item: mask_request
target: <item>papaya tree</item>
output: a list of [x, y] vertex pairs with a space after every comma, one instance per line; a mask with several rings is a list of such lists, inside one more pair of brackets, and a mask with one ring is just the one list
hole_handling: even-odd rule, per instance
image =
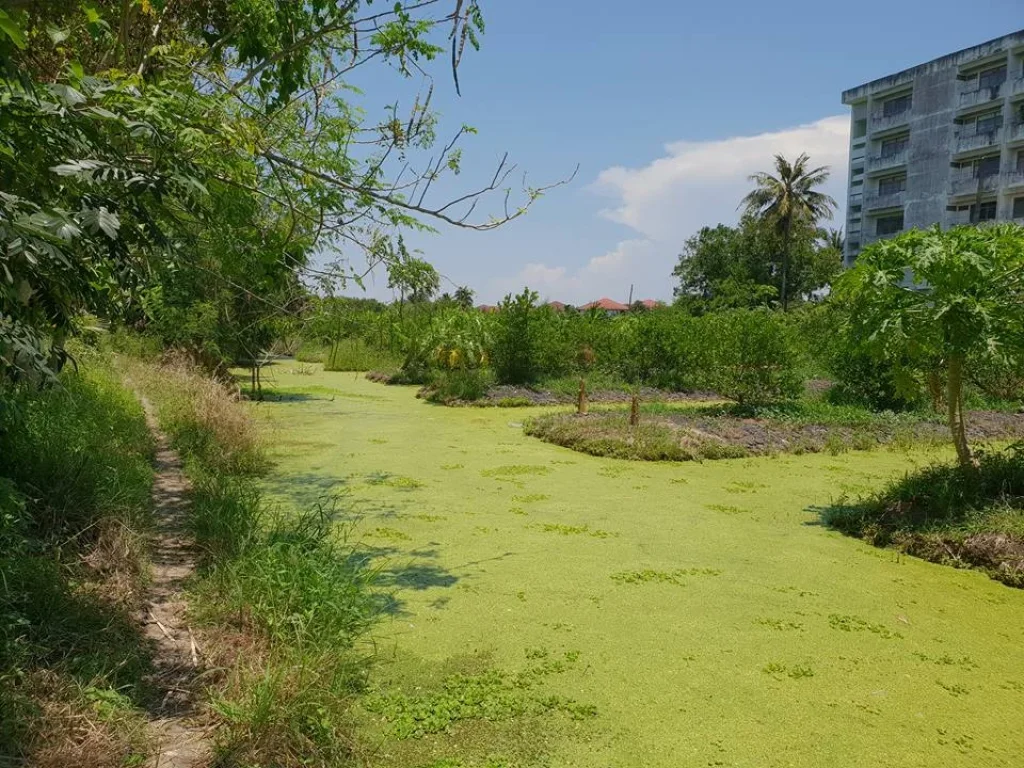
[[981, 228], [966, 226], [943, 231], [938, 227], [912, 231], [870, 245], [859, 255], [856, 265], [839, 279], [836, 297], [847, 304], [852, 341], [865, 345], [878, 360], [899, 368], [905, 380], [942, 377], [945, 383], [946, 415], [959, 462], [968, 466], [975, 462], [968, 440], [964, 404], [964, 385], [976, 360], [1019, 358], [1024, 352], [1024, 228], [1011, 223]]

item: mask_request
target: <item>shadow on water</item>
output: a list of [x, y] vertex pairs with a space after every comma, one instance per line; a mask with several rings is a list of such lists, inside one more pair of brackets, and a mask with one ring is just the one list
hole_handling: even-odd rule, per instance
[[342, 504], [350, 492], [347, 479], [327, 474], [310, 472], [291, 474], [285, 476], [268, 478], [263, 481], [264, 488], [270, 495], [289, 499], [301, 508], [320, 506], [333, 508], [335, 516], [341, 519], [353, 520], [363, 517], [355, 511], [351, 504]]
[[[402, 593], [408, 590], [419, 591], [436, 588], [452, 588], [462, 579], [433, 561], [440, 555], [436, 549], [423, 549], [410, 553], [391, 547], [361, 545], [351, 554], [354, 568], [373, 570], [375, 574], [373, 581], [377, 591], [377, 608], [381, 613], [392, 616], [409, 616]], [[438, 598], [435, 603], [447, 604], [447, 599]]]

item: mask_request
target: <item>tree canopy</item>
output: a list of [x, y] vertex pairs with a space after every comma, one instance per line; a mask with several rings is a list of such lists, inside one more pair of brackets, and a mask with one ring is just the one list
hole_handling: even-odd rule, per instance
[[[544, 190], [508, 188], [514, 166], [504, 157], [489, 178], [451, 199], [437, 198], [437, 180], [460, 170], [460, 142], [474, 132], [465, 125], [443, 142], [431, 104], [433, 84], [403, 108], [394, 103], [378, 115], [367, 114], [352, 102], [349, 81], [357, 69], [375, 66], [405, 80], [440, 64], [455, 78], [465, 53], [478, 45], [485, 26], [477, 0], [377, 5], [365, 0], [193, 0], [97, 0], [79, 5], [13, 0], [0, 19], [0, 376], [27, 375], [59, 367], [64, 341], [84, 311], [191, 335], [191, 344], [236, 356], [252, 343], [231, 335], [230, 329], [254, 328], [287, 306], [310, 276], [359, 283], [369, 268], [401, 258], [398, 236], [403, 229], [427, 229], [440, 224], [487, 231], [522, 215]], [[497, 191], [500, 208], [489, 216], [479, 202]]]
[[837, 298], [846, 303], [851, 333], [880, 359], [896, 366], [908, 383], [918, 374], [944, 376], [948, 420], [958, 457], [964, 465], [974, 460], [967, 439], [963, 402], [963, 384], [972, 366], [985, 359], [1024, 359], [1024, 228], [1011, 224], [988, 227], [959, 227], [944, 232], [937, 226], [927, 231], [915, 230], [870, 245], [861, 252], [854, 267], [843, 275], [837, 285]]
[[[725, 226], [706, 227], [686, 241], [672, 274], [680, 281], [675, 291], [678, 302], [698, 312], [727, 308], [750, 308], [772, 304], [781, 296], [781, 236], [773, 223], [747, 215], [734, 227]], [[801, 220], [790, 231], [790, 268], [789, 275], [791, 295], [807, 297], [831, 284], [841, 267], [841, 254], [821, 231]]]

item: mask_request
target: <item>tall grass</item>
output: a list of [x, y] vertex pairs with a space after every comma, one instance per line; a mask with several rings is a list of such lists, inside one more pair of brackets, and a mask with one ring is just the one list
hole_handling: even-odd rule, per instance
[[211, 711], [220, 726], [215, 735], [218, 766], [334, 766], [348, 761], [354, 748], [347, 710], [363, 685], [368, 662], [358, 650], [358, 642], [375, 619], [376, 609], [371, 590], [372, 574], [336, 528], [332, 509], [319, 506], [300, 515], [282, 516], [267, 507], [254, 483], [266, 464], [255, 423], [236, 394], [181, 362], [158, 367], [129, 361], [130, 377], [156, 406], [160, 422], [182, 454], [193, 485], [191, 526], [204, 555], [201, 576], [193, 587], [190, 605], [204, 632], [204, 646], [215, 667], [225, 669], [212, 693]]
[[327, 348], [326, 355], [324, 359], [324, 369], [330, 371], [360, 371], [383, 370], [396, 370], [402, 365], [402, 359], [386, 351], [372, 347], [359, 338], [350, 338], [338, 341]]
[[120, 386], [114, 374], [92, 355], [82, 355], [82, 373], [67, 371], [55, 386], [44, 390], [8, 385], [0, 387], [0, 764], [121, 766], [141, 763], [147, 748], [141, 709], [151, 696], [143, 679], [149, 668], [148, 652], [134, 620], [146, 574], [145, 531], [149, 524], [148, 502], [151, 483], [151, 442], [139, 404]]

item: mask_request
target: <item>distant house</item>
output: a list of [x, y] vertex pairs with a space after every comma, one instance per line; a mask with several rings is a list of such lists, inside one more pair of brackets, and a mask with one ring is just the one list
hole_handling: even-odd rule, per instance
[[565, 310], [567, 305], [559, 301], [550, 301], [552, 302], [547, 302], [546, 306], [557, 312], [561, 312]]
[[664, 305], [662, 302], [650, 299], [645, 299], [638, 302], [642, 305], [647, 309], [654, 309]]
[[588, 311], [594, 309], [601, 310], [610, 315], [615, 315], [629, 311], [629, 306], [606, 297], [596, 301], [585, 304], [580, 307], [580, 311]]
[[481, 304], [476, 307], [478, 311], [486, 313], [493, 313], [498, 311], [499, 309], [497, 306], [485, 304]]

